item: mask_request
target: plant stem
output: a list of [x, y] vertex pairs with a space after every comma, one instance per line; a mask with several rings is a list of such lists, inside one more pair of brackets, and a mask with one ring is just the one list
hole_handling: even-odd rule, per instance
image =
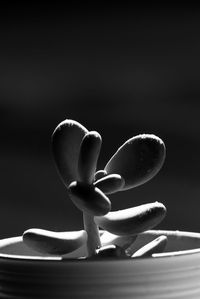
[[84, 228], [87, 233], [88, 237], [87, 241], [87, 245], [88, 257], [90, 257], [96, 254], [96, 249], [101, 247], [101, 243], [100, 238], [98, 226], [96, 224], [94, 220], [94, 216], [90, 215], [89, 214], [84, 212], [83, 215]]

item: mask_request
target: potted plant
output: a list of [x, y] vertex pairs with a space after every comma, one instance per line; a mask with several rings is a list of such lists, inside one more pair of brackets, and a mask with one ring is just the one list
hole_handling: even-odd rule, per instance
[[0, 241], [0, 292], [1, 298], [108, 298], [160, 298], [200, 298], [200, 234], [187, 232], [151, 230], [165, 217], [166, 209], [164, 205], [158, 202], [145, 204], [127, 209], [116, 211], [111, 211], [111, 203], [107, 195], [117, 192], [123, 192], [142, 184], [154, 177], [162, 167], [165, 157], [165, 146], [162, 140], [155, 135], [143, 134], [131, 138], [124, 143], [110, 159], [103, 170], [97, 170], [97, 163], [101, 146], [101, 135], [94, 131], [89, 131], [77, 121], [67, 119], [59, 124], [52, 135], [53, 152], [58, 171], [72, 201], [83, 213], [84, 230], [69, 232], [55, 232], [34, 228], [26, 231], [19, 237], [5, 239]]

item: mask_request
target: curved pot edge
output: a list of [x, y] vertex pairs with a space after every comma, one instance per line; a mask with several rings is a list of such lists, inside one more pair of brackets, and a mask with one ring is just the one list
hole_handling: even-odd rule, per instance
[[[156, 238], [156, 237], [161, 235], [165, 235], [168, 237], [176, 239], [177, 241], [183, 239], [183, 238], [188, 239], [197, 240], [199, 243], [199, 247], [197, 248], [181, 250], [177, 250], [161, 253], [157, 253], [152, 255], [153, 258], [169, 257], [186, 255], [191, 254], [200, 253], [200, 233], [194, 232], [183, 231], [175, 230], [176, 231], [170, 230], [149, 230], [138, 235], [138, 239], [142, 236], [152, 236]], [[74, 262], [85, 261], [90, 261], [92, 262], [94, 260], [89, 260], [82, 258], [70, 258], [58, 256], [48, 255], [50, 256], [30, 255], [24, 255], [1, 252], [3, 248], [5, 252], [5, 250], [6, 246], [14, 246], [23, 242], [22, 240], [22, 236], [16, 236], [18, 237], [13, 237], [7, 238], [0, 240], [0, 259], [16, 260], [37, 261], [63, 261], [63, 259], [66, 261]]]

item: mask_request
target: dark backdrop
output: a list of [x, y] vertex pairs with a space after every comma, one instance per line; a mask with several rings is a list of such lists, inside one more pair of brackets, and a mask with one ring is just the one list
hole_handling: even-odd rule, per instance
[[114, 210], [157, 200], [162, 202], [168, 207], [168, 215], [159, 228], [200, 231], [199, 223], [200, 199], [200, 63], [200, 12], [196, 10], [168, 11], [162, 8], [132, 9], [125, 7], [90, 9], [86, 7], [71, 7], [66, 10], [52, 7], [33, 7], [23, 9], [1, 10], [0, 31], [0, 118], [1, 130], [0, 163], [1, 167], [0, 182], [0, 237], [20, 234], [29, 227], [38, 227], [58, 230], [82, 228], [81, 214], [72, 204], [57, 174], [52, 157], [50, 139], [52, 132], [57, 124], [66, 118], [76, 119], [89, 129], [99, 131], [103, 138], [103, 145], [98, 167], [102, 167], [119, 146], [128, 138], [140, 133], [155, 133], [165, 141], [167, 149], [167, 157], [163, 169], [153, 180], [138, 188], [111, 196]]

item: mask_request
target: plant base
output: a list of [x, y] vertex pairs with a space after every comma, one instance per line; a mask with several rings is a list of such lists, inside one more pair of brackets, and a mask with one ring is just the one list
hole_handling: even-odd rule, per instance
[[186, 299], [200, 299], [200, 234], [196, 233], [173, 231], [148, 231], [138, 236], [137, 240], [134, 245], [136, 250], [159, 235], [164, 234], [168, 236], [168, 244], [165, 253], [159, 254], [155, 254], [153, 258], [107, 260], [65, 259], [58, 257], [45, 256], [39, 255], [25, 246], [22, 242], [22, 238], [20, 237], [5, 239], [0, 241], [0, 298], [14, 299], [17, 298], [53, 298], [59, 299], [68, 298], [73, 299], [77, 298], [84, 299], [163, 299], [179, 298]]

